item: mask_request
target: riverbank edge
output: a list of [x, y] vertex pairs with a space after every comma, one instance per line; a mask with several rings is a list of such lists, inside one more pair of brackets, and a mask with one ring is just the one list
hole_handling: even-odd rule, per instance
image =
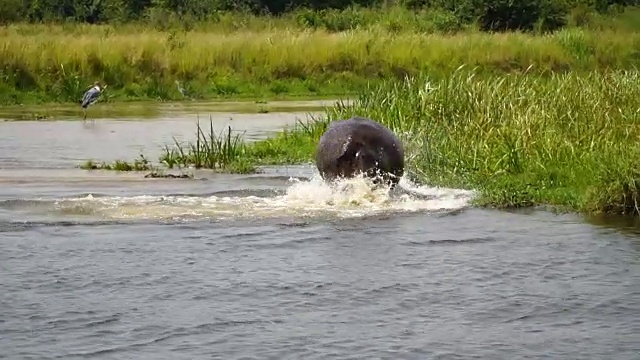
[[[474, 72], [461, 71], [445, 81], [425, 87], [425, 78], [402, 82], [391, 81], [382, 87], [372, 87], [360, 94], [353, 104], [345, 105], [339, 102], [327, 109], [324, 115], [302, 121], [266, 139], [247, 143], [234, 136], [230, 127], [218, 135], [198, 123], [197, 140], [188, 144], [170, 144], [159, 160], [170, 168], [174, 166], [217, 169], [226, 172], [250, 172], [262, 165], [276, 165], [312, 163], [318, 140], [330, 122], [355, 115], [372, 117], [394, 127], [418, 151], [408, 163], [408, 177], [416, 183], [434, 186], [472, 190], [480, 193], [473, 203], [477, 206], [503, 208], [527, 208], [546, 205], [565, 211], [569, 209], [584, 213], [639, 213], [640, 174], [631, 154], [638, 153], [625, 130], [634, 133], [635, 106], [633, 100], [640, 88], [619, 86], [635, 80], [639, 74], [622, 72], [558, 75], [550, 79], [525, 75], [506, 78], [499, 76], [489, 79], [474, 78]], [[460, 144], [469, 143], [473, 136], [452, 137], [446, 134], [468, 134], [469, 127], [483, 131], [491, 143], [479, 142], [490, 152], [481, 154], [483, 168], [476, 168], [476, 155], [451, 151]], [[528, 168], [517, 160], [524, 145], [511, 143], [521, 136], [520, 131], [539, 137], [527, 140], [529, 145], [542, 144], [540, 148], [531, 149], [544, 156], [549, 150], [552, 154], [547, 163], [537, 163]], [[431, 149], [435, 154], [445, 148], [450, 151], [433, 162], [421, 141], [427, 134], [422, 127], [429, 124], [428, 129], [439, 129], [446, 132], [434, 134], [451, 140]], [[488, 113], [471, 111], [478, 102], [484, 104]], [[451, 123], [448, 119], [464, 115], [469, 121]], [[525, 118], [521, 116], [523, 107], [535, 110]], [[453, 99], [448, 94], [460, 94], [469, 90], [468, 96]], [[626, 146], [624, 149], [607, 146], [612, 141]], [[579, 174], [598, 180], [594, 182], [582, 181]], [[573, 155], [576, 145], [586, 158]], [[544, 144], [562, 145], [566, 148], [546, 148]], [[588, 132], [583, 134], [572, 130], [581, 126]], [[504, 161], [504, 154], [516, 157], [509, 162]], [[511, 102], [512, 107], [502, 107], [504, 101]], [[558, 88], [564, 91], [562, 95], [558, 101]], [[606, 93], [612, 98], [600, 100]], [[583, 109], [576, 118], [575, 109]], [[552, 132], [539, 130], [549, 126]], [[576, 164], [581, 166], [576, 177]], [[585, 143], [585, 135], [593, 140]], [[566, 139], [575, 142], [566, 146]], [[589, 151], [594, 148], [605, 153]], [[607, 117], [607, 122], [598, 122]]]
[[[161, 98], [144, 95], [134, 96], [127, 94], [127, 89], [116, 89], [106, 88], [96, 104], [119, 104], [164, 102], [187, 103], [191, 101], [203, 102], [228, 102], [249, 103], [253, 102], [258, 104], [279, 101], [300, 101], [329, 100], [354, 96], [371, 84], [375, 84], [382, 81], [378, 79], [367, 79], [363, 78], [353, 82], [337, 80], [329, 81], [329, 85], [324, 87], [320, 86], [313, 91], [306, 91], [296, 87], [299, 80], [293, 78], [291, 82], [279, 82], [293, 91], [275, 92], [271, 91], [269, 85], [254, 85], [253, 89], [230, 95], [222, 95], [213, 90], [207, 91], [197, 87], [197, 96], [181, 96], [176, 87], [175, 91], [168, 91], [169, 96]], [[83, 94], [78, 94], [78, 98], [75, 102], [64, 99], [56, 100], [54, 96], [49, 95], [46, 90], [20, 92], [14, 89], [10, 89], [0, 99], [0, 109], [8, 109], [16, 107], [33, 106], [43, 107], [68, 106], [80, 106]]]
[[[168, 107], [179, 106], [184, 106], [187, 112], [189, 106], [194, 106], [191, 111], [197, 114], [206, 113], [260, 114], [288, 112], [315, 113], [326, 111], [327, 103], [338, 101], [351, 101], [358, 93], [345, 94], [314, 96], [285, 96], [261, 98], [217, 98], [191, 101], [187, 100], [177, 100], [164, 102]], [[81, 107], [74, 103], [44, 103], [35, 105], [0, 105], [0, 122], [43, 121], [84, 121]], [[124, 121], [142, 121], [162, 115], [163, 112], [157, 101], [146, 99], [144, 100], [127, 100], [119, 102], [99, 103], [88, 109], [86, 121], [91, 121], [97, 117], [105, 117], [115, 116]], [[104, 107], [112, 104], [122, 106], [113, 111]], [[78, 110], [75, 115], [69, 115], [68, 111]], [[149, 110], [148, 106], [157, 106]], [[59, 117], [58, 113], [66, 113]], [[310, 104], [302, 104], [307, 101]]]
[[[182, 145], [175, 143], [174, 152], [170, 154], [168, 144], [166, 153], [159, 158], [156, 165], [142, 154], [137, 159], [130, 161], [117, 160], [111, 163], [89, 160], [77, 167], [89, 171], [130, 171], [143, 173], [145, 178], [161, 179], [166, 178], [194, 179], [191, 170], [204, 168], [215, 173], [252, 174], [261, 173], [261, 167], [305, 165], [315, 167], [314, 159], [317, 143], [317, 134], [332, 121], [325, 117], [311, 118], [304, 122], [302, 121], [290, 128], [286, 128], [271, 137], [253, 142], [238, 143], [235, 152], [243, 153], [219, 168], [214, 168], [203, 166], [194, 166], [180, 167], [175, 164], [180, 160], [171, 160], [178, 152], [189, 151]], [[420, 186], [428, 186], [472, 191], [476, 193], [470, 202], [471, 207], [509, 211], [529, 209], [546, 211], [557, 214], [575, 214], [587, 216], [608, 216], [639, 217], [640, 209], [636, 208], [634, 211], [622, 213], [615, 207], [606, 211], [607, 205], [597, 208], [580, 208], [575, 204], [551, 203], [536, 202], [529, 199], [523, 198], [516, 202], [494, 197], [492, 193], [496, 189], [488, 188], [475, 188], [458, 180], [432, 180], [425, 174], [420, 175], [408, 167], [405, 170], [405, 177], [410, 181]], [[552, 193], [557, 189], [548, 189]], [[232, 130], [228, 127], [229, 135]], [[195, 143], [189, 142], [190, 147]], [[508, 191], [508, 186], [503, 190]]]

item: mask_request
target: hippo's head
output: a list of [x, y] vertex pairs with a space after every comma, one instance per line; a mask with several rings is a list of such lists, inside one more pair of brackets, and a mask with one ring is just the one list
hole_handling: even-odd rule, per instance
[[354, 164], [354, 169], [356, 173], [360, 172], [369, 176], [375, 175], [377, 172], [379, 161], [375, 153], [369, 149], [365, 147], [361, 148], [355, 153], [353, 162]]
[[361, 147], [356, 153], [354, 157], [354, 169], [356, 173], [359, 172], [363, 173], [366, 177], [371, 178], [374, 184], [395, 185], [399, 179], [391, 171], [390, 173], [389, 159], [383, 150], [377, 151], [374, 149], [366, 147]]

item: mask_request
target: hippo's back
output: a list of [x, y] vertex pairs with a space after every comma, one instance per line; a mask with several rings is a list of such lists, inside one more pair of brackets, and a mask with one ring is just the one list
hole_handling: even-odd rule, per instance
[[385, 162], [395, 169], [404, 167], [404, 150], [402, 144], [393, 132], [381, 124], [373, 120], [361, 117], [353, 117], [348, 119], [332, 122], [320, 139], [317, 147], [316, 156], [316, 163], [320, 171], [331, 171], [330, 169], [335, 166], [334, 162], [344, 154], [348, 147], [354, 145], [367, 147], [389, 160]]

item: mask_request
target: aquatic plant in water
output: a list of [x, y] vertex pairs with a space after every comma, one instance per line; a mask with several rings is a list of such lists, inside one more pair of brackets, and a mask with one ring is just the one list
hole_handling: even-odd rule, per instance
[[97, 162], [93, 160], [89, 160], [79, 166], [79, 168], [86, 170], [102, 170], [125, 171], [143, 171], [152, 170], [153, 168], [152, 164], [143, 156], [145, 155], [140, 154], [140, 158], [132, 161], [117, 160], [112, 163], [102, 162]]
[[164, 153], [160, 158], [160, 162], [164, 164], [169, 168], [176, 166], [202, 168], [243, 173], [255, 172], [255, 167], [244, 157], [246, 146], [242, 138], [242, 134], [238, 134], [232, 135], [232, 130], [230, 125], [217, 134], [214, 129], [213, 120], [210, 118], [209, 125], [206, 134], [198, 120], [196, 128], [196, 139], [185, 144], [181, 144], [174, 138], [174, 146], [165, 145]]

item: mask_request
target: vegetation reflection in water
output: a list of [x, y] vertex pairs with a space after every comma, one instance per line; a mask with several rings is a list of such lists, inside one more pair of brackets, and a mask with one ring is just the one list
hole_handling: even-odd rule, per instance
[[325, 116], [312, 118], [265, 140], [248, 143], [231, 134], [231, 128], [220, 134], [214, 133], [212, 127], [204, 131], [198, 124], [196, 140], [185, 147], [177, 144], [166, 147], [162, 160], [167, 165], [176, 164], [230, 171], [249, 171], [261, 164], [286, 164], [312, 161], [317, 141], [330, 121], [357, 115], [371, 117], [387, 125], [402, 137], [406, 144], [408, 170], [414, 180], [433, 185], [479, 190], [476, 205], [507, 207], [550, 205], [556, 208], [594, 213], [604, 212], [625, 214], [638, 213], [640, 186], [640, 170], [637, 160], [640, 156], [640, 121], [637, 100], [640, 96], [640, 74], [635, 71], [620, 71], [539, 75], [521, 74], [479, 76], [471, 69], [460, 68], [450, 76], [437, 80], [422, 76], [399, 81], [391, 80], [362, 92], [352, 105], [337, 103], [335, 107], [327, 109]]

